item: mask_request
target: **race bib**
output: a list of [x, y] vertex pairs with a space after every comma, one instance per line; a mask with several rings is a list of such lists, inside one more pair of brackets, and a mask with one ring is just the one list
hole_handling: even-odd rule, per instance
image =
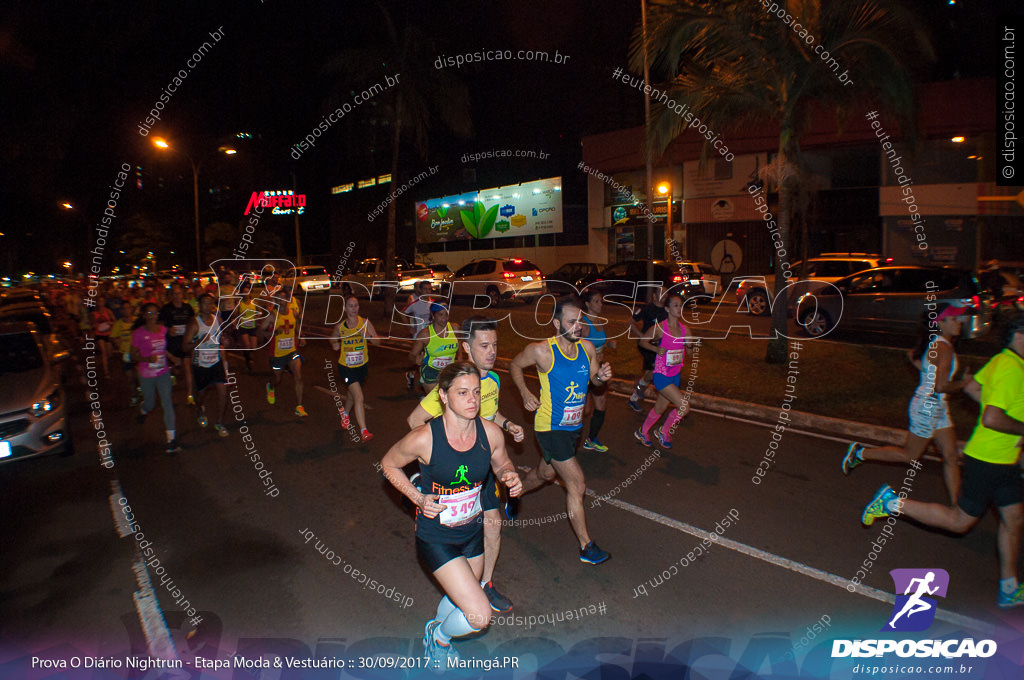
[[199, 352], [199, 361], [203, 364], [213, 365], [219, 360], [219, 350], [200, 349]]
[[453, 362], [455, 358], [448, 356], [433, 357], [430, 365], [434, 368], [440, 370], [444, 368]]
[[294, 345], [294, 337], [288, 337], [286, 338], [279, 338], [277, 345], [278, 350], [285, 351], [293, 349]]
[[166, 366], [166, 355], [161, 352], [158, 356], [156, 361], [150, 362], [148, 364], [149, 369], [154, 370], [160, 370]]
[[186, 324], [179, 324], [172, 327], [175, 335], [183, 335], [186, 329]]
[[101, 333], [105, 333], [109, 331], [111, 327], [111, 324], [107, 322], [102, 322], [97, 325], [96, 332]]
[[452, 527], [459, 526], [469, 523], [482, 512], [480, 493], [484, 486], [480, 485], [472, 489], [450, 495], [439, 496], [438, 502], [446, 507], [438, 516], [442, 525]]
[[364, 355], [362, 351], [357, 351], [353, 352], [345, 352], [345, 365], [348, 367], [356, 367], [362, 365], [364, 362]]
[[570, 426], [581, 425], [585, 403], [577, 406], [565, 407], [563, 411], [562, 418], [559, 424], [562, 426]]
[[255, 328], [255, 321], [251, 320], [243, 320], [240, 324], [240, 328], [251, 329]]
[[685, 350], [679, 349], [677, 350], [668, 350], [665, 355], [666, 366], [676, 366], [682, 363]]

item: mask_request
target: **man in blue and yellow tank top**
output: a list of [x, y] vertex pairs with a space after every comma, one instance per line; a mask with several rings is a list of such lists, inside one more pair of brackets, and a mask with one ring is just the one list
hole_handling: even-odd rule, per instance
[[[586, 525], [583, 500], [586, 488], [583, 471], [574, 457], [582, 428], [583, 414], [589, 383], [600, 386], [608, 383], [612, 375], [610, 363], [596, 364], [594, 345], [581, 337], [581, 306], [577, 300], [559, 300], [555, 306], [553, 321], [556, 335], [544, 341], [530, 344], [511, 361], [510, 374], [523, 398], [525, 409], [535, 412], [535, 429], [543, 460], [523, 477], [523, 493], [528, 492], [553, 481], [557, 475], [566, 487], [567, 514], [580, 544], [580, 560], [596, 565], [611, 557], [591, 540]], [[523, 370], [530, 367], [536, 367], [541, 386], [539, 399], [526, 387]]]

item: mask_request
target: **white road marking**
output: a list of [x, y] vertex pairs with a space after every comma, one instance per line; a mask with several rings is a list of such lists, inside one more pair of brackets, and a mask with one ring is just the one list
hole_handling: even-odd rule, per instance
[[[769, 563], [845, 590], [853, 583], [848, 579], [721, 536], [716, 539], [717, 544], [740, 553]], [[624, 501], [612, 498], [606, 500], [588, 487], [587, 495], [601, 499], [601, 503], [606, 503], [641, 517], [703, 540], [709, 536], [709, 532], [689, 524], [659, 514]], [[972, 630], [993, 634], [1001, 629], [986, 622], [942, 609], [937, 609], [936, 618]], [[888, 592], [866, 586], [853, 584], [856, 588], [856, 593], [891, 605], [895, 603], [895, 596]]]

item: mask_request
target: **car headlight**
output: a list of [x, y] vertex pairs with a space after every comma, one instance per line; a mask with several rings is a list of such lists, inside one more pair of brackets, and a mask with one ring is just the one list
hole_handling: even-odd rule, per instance
[[56, 390], [44, 399], [38, 401], [33, 404], [30, 410], [33, 416], [39, 417], [51, 412], [59, 406], [59, 391]]

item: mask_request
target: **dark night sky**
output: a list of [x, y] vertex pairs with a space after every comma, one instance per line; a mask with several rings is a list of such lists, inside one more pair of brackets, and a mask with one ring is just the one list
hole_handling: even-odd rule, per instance
[[[151, 162], [153, 151], [136, 129], [172, 76], [211, 32], [223, 25], [225, 36], [170, 99], [158, 132], [200, 148], [212, 148], [220, 137], [241, 130], [254, 131], [282, 155], [324, 115], [326, 95], [340, 80], [320, 74], [322, 65], [341, 50], [379, 41], [383, 28], [371, 1], [256, 0], [248, 2], [103, 3], [93, 2], [7, 2], [0, 13], [0, 163], [5, 209], [0, 231], [19, 246], [18, 261], [44, 268], [52, 259], [44, 234], [61, 239], [95, 221], [120, 162]], [[524, 63], [474, 65], [459, 72], [471, 89], [475, 138], [457, 144], [460, 151], [473, 151], [499, 146], [578, 149], [581, 135], [641, 122], [642, 101], [611, 80], [610, 70], [625, 63], [629, 37], [639, 18], [640, 2], [621, 0], [442, 1], [387, 3], [422, 26], [445, 55], [492, 48], [557, 50], [572, 57], [569, 67]], [[1016, 8], [1017, 2], [919, 1], [912, 4], [934, 35], [939, 62], [920, 75], [923, 81], [992, 74], [995, 16]], [[327, 174], [333, 144], [326, 140], [298, 171], [305, 175]], [[72, 200], [81, 209], [78, 221], [59, 211], [60, 200]], [[453, 140], [439, 133], [434, 147], [451, 152]], [[335, 177], [309, 178], [327, 184]]]

